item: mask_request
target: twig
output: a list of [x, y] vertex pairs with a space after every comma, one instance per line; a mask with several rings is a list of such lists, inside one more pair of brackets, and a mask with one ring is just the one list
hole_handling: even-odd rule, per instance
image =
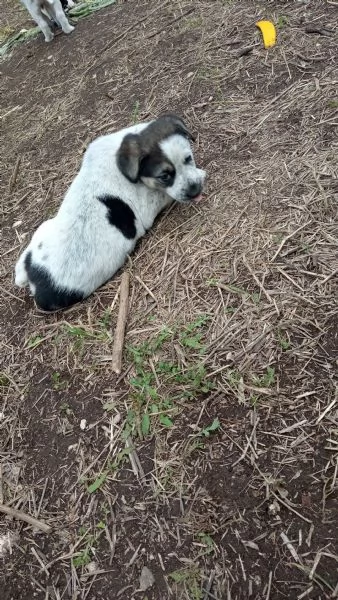
[[312, 221], [311, 220], [307, 222], [299, 227], [294, 231], [284, 238], [281, 243], [273, 257], [272, 256], [271, 262], [274, 262], [277, 257], [282, 249], [286, 242], [287, 241], [307, 226], [311, 224]]
[[16, 161], [12, 174], [10, 178], [9, 185], [9, 192], [10, 194], [13, 190], [14, 189], [18, 173], [22, 158], [22, 156], [20, 155], [18, 155]]
[[269, 600], [270, 598], [271, 587], [272, 581], [273, 572], [271, 571], [270, 570], [269, 576], [268, 587], [266, 596], [265, 600]]
[[51, 533], [52, 527], [43, 522], [32, 517], [26, 513], [23, 512], [10, 507], [0, 503], [0, 512], [8, 515], [12, 517], [25, 522], [47, 533]]
[[277, 500], [277, 501], [283, 505], [289, 510], [295, 514], [307, 523], [312, 524], [312, 521], [304, 516], [296, 510], [289, 504], [273, 491], [272, 490], [272, 494]]
[[3, 504], [4, 500], [3, 489], [3, 471], [2, 464], [0, 461], [0, 504]]
[[251, 267], [247, 262], [245, 257], [243, 255], [243, 264], [244, 264], [256, 283], [260, 289], [264, 294], [266, 297], [269, 303], [273, 302], [271, 297], [268, 293], [264, 287], [264, 286], [255, 274]]
[[130, 278], [129, 274], [126, 270], [122, 276], [121, 282], [120, 299], [120, 304], [118, 318], [115, 332], [112, 356], [112, 368], [115, 373], [120, 374], [122, 366], [122, 357], [124, 341], [126, 322], [128, 313], [129, 287], [129, 282]]
[[210, 596], [210, 594], [215, 576], [216, 571], [214, 570], [213, 569], [210, 573], [209, 577], [204, 590], [204, 595], [203, 600], [208, 600], [208, 599]]
[[146, 291], [152, 298], [155, 302], [157, 305], [157, 301], [156, 298], [152, 292], [146, 284], [142, 281], [140, 277], [136, 275], [135, 277], [136, 279]]
[[255, 422], [254, 424], [249, 438], [247, 438], [247, 444], [244, 449], [241, 455], [231, 466], [233, 468], [246, 457], [246, 455], [250, 447], [251, 442], [253, 438], [259, 421], [259, 417], [256, 417]]
[[301, 562], [299, 557], [294, 547], [287, 536], [283, 531], [282, 533], [281, 531], [280, 536], [283, 542], [287, 547], [290, 553], [296, 562]]
[[317, 419], [316, 423], [314, 424], [318, 425], [329, 411], [330, 411], [338, 400], [338, 388], [337, 390], [337, 394], [336, 396], [331, 402], [324, 410]]

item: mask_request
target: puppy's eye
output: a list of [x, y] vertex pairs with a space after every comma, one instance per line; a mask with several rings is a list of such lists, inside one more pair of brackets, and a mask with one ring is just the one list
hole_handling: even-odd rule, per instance
[[191, 156], [187, 156], [184, 160], [184, 164], [190, 164], [192, 161], [192, 156], [190, 155]]
[[172, 179], [173, 179], [173, 175], [171, 173], [167, 172], [163, 172], [159, 177], [162, 183], [167, 184], [171, 183]]

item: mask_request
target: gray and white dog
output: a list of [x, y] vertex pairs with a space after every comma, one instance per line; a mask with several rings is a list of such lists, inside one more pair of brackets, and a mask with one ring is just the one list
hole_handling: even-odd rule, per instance
[[150, 122], [136, 125], [99, 138], [90, 144], [84, 155], [80, 170], [69, 188], [55, 217], [42, 223], [34, 234], [30, 243], [21, 255], [15, 267], [15, 284], [21, 287], [29, 287], [38, 307], [44, 310], [52, 311], [67, 307], [85, 298], [110, 279], [123, 264], [137, 242], [153, 224], [157, 215], [172, 202], [187, 203], [198, 199], [201, 194], [206, 172], [196, 167], [190, 143], [192, 136], [181, 119], [174, 115], [165, 115]]
[[29, 12], [31, 16], [43, 32], [46, 42], [49, 42], [53, 40], [54, 36], [51, 26], [53, 21], [54, 22], [61, 27], [64, 33], [69, 34], [75, 29], [69, 22], [64, 11], [65, 8], [74, 6], [73, 0], [21, 0], [22, 2]]

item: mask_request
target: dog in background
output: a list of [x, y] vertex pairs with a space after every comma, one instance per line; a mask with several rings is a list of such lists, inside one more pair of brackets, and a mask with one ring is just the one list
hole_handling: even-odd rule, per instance
[[40, 28], [44, 35], [46, 43], [53, 40], [54, 36], [51, 26], [53, 21], [60, 26], [64, 33], [69, 34], [74, 30], [74, 26], [70, 24], [64, 12], [64, 8], [74, 6], [73, 0], [22, 0], [22, 2], [29, 12], [31, 16]]
[[20, 287], [29, 287], [38, 307], [46, 311], [52, 311], [67, 307], [85, 298], [110, 279], [124, 263], [128, 255], [133, 251], [138, 240], [149, 230], [158, 214], [174, 201], [184, 204], [198, 199], [201, 194], [206, 173], [196, 167], [190, 143], [193, 137], [182, 120], [174, 115], [165, 115], [153, 121], [141, 124], [98, 138], [90, 144], [84, 155], [80, 170], [70, 186], [55, 217], [42, 223], [21, 255], [15, 267], [15, 283]]

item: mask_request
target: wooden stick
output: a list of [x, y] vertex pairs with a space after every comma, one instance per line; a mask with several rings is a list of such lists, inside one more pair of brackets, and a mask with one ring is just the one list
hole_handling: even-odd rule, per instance
[[19, 168], [21, 163], [22, 157], [21, 155], [18, 155], [16, 161], [11, 177], [9, 183], [9, 192], [10, 194], [13, 190], [15, 186], [17, 177], [19, 170]]
[[0, 503], [0, 512], [8, 515], [12, 517], [25, 522], [45, 532], [45, 533], [49, 533], [52, 529], [52, 527], [41, 521], [36, 519], [28, 514], [10, 507]]
[[120, 374], [122, 366], [122, 357], [124, 341], [126, 322], [128, 313], [129, 287], [129, 282], [130, 278], [129, 274], [126, 270], [122, 276], [121, 280], [120, 297], [120, 303], [117, 324], [116, 326], [114, 340], [112, 356], [112, 368], [115, 373]]

